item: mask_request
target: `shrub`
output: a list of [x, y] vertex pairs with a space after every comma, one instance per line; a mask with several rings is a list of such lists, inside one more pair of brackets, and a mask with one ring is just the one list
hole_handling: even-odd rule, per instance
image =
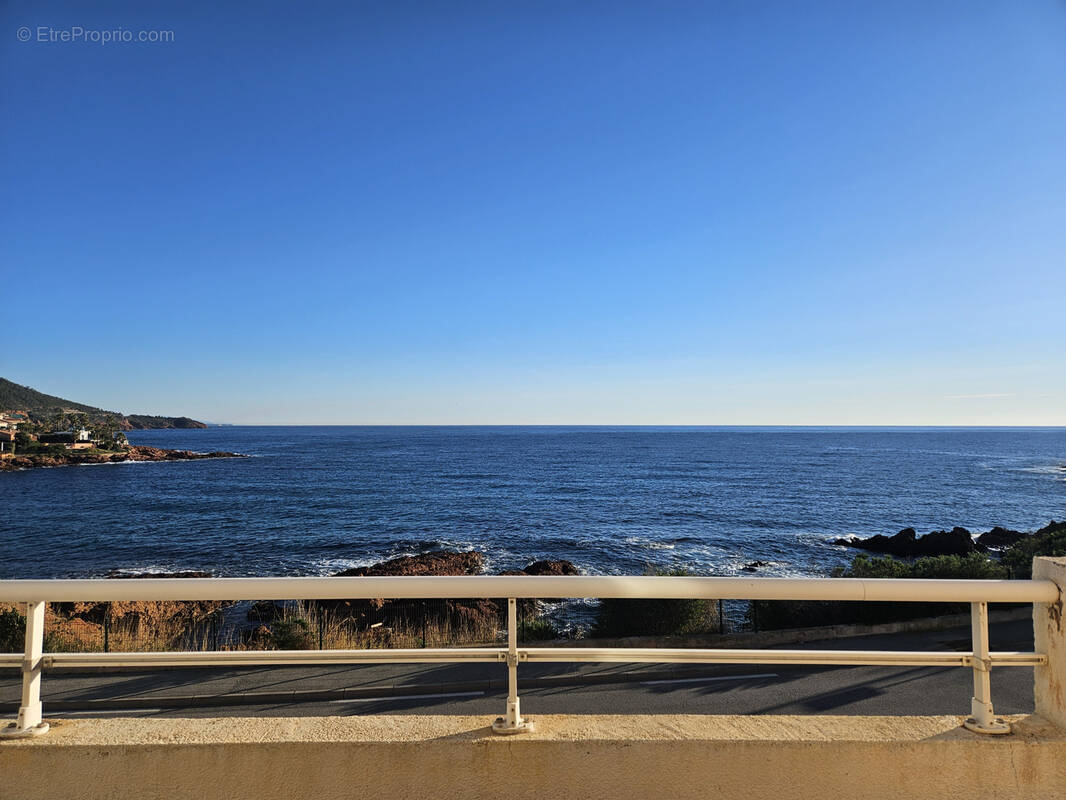
[[310, 626], [307, 620], [301, 617], [288, 620], [278, 620], [272, 624], [272, 644], [274, 648], [281, 650], [305, 650], [314, 649], [315, 645]]
[[[970, 607], [966, 604], [930, 603], [803, 601], [759, 601], [750, 603], [748, 615], [753, 626], [759, 629], [773, 629], [843, 624], [869, 624], [964, 612]], [[866, 554], [856, 555], [850, 567], [834, 569], [833, 576], [850, 578], [985, 579], [1003, 578], [1006, 574], [1004, 568], [980, 552], [962, 556], [953, 555], [924, 557], [910, 563], [890, 557], [872, 557]]]
[[[592, 635], [598, 637], [682, 635], [701, 633], [716, 629], [718, 621], [716, 603], [705, 599], [636, 599], [606, 598], [601, 600]], [[664, 571], [653, 569], [647, 574], [658, 575], [685, 576], [690, 573], [683, 569]]]
[[541, 618], [532, 618], [534, 619], [524, 620], [519, 623], [517, 631], [518, 640], [527, 642], [534, 641], [545, 641], [560, 638], [560, 633], [549, 620]]
[[1011, 572], [1012, 577], [1023, 579], [1031, 578], [1033, 557], [1046, 556], [1059, 557], [1066, 556], [1066, 521], [1057, 523], [1052, 521], [1048, 526], [1010, 546], [1003, 554], [1001, 561]]
[[1005, 570], [982, 553], [972, 553], [963, 556], [949, 555], [922, 557], [913, 562], [902, 561], [888, 556], [880, 557], [871, 557], [865, 554], [857, 555], [848, 569], [834, 569], [833, 577], [865, 578], [969, 579], [995, 579], [1005, 577]]

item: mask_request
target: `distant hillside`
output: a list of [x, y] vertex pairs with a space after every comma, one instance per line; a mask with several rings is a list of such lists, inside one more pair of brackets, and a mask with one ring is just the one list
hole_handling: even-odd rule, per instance
[[208, 424], [186, 417], [170, 417], [147, 415], [127, 415], [123, 418], [129, 423], [129, 429], [192, 428], [207, 428]]
[[39, 392], [31, 388], [0, 378], [0, 410], [19, 411], [26, 411], [34, 421], [45, 422], [50, 418], [63, 412], [76, 411], [87, 413], [92, 419], [107, 416], [117, 418], [122, 429], [195, 428], [206, 428], [207, 424], [185, 417], [173, 417], [142, 415], [127, 415], [120, 412], [110, 411]]

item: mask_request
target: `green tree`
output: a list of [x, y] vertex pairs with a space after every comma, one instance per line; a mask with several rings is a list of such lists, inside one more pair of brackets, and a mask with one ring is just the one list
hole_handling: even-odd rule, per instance
[[116, 449], [125, 445], [125, 435], [120, 436], [119, 421], [112, 415], [105, 415], [94, 420], [88, 427], [92, 437], [102, 449]]

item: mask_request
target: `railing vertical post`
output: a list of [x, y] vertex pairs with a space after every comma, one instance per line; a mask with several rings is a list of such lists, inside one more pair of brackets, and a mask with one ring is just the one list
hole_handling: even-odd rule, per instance
[[533, 730], [533, 722], [521, 716], [517, 685], [517, 668], [519, 657], [517, 649], [517, 606], [515, 598], [508, 598], [508, 620], [507, 624], [508, 646], [506, 661], [508, 668], [508, 691], [506, 716], [497, 718], [492, 726], [494, 732], [500, 734], [514, 734]]
[[967, 729], [984, 734], [1010, 734], [1010, 725], [1000, 718], [995, 717], [991, 700], [988, 618], [988, 606], [986, 602], [971, 603], [974, 692], [971, 704], [971, 716], [965, 720], [964, 725]]
[[0, 738], [22, 738], [40, 735], [48, 731], [50, 725], [42, 720], [42, 705], [40, 697], [41, 677], [43, 662], [43, 644], [45, 601], [27, 603], [24, 661], [22, 665], [22, 696], [17, 721], [0, 730]]

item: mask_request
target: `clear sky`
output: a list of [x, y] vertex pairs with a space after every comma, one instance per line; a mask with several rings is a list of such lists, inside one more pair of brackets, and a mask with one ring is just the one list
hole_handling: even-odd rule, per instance
[[[1066, 424], [1066, 2], [589, 2], [98, 3], [10, 0], [0, 7], [0, 266], [4, 297], [0, 375], [47, 392], [125, 412], [176, 414], [240, 423]], [[63, 31], [86, 31], [172, 31], [168, 42], [61, 41]]]

